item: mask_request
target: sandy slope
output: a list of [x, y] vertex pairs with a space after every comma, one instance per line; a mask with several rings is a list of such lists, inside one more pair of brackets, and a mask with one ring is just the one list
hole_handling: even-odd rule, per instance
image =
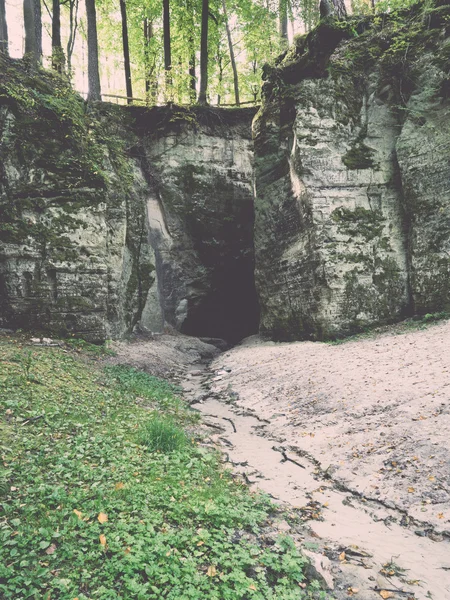
[[224, 366], [231, 369], [231, 373], [221, 375], [221, 379], [213, 384], [216, 391], [231, 389], [239, 394], [238, 406], [253, 411], [260, 417], [270, 421], [268, 431], [279, 439], [312, 455], [332, 477], [366, 497], [382, 501], [386, 505], [400, 508], [419, 521], [431, 524], [436, 532], [450, 532], [450, 322], [444, 322], [424, 330], [396, 335], [391, 333], [336, 345], [307, 342], [276, 344], [252, 338], [216, 359], [212, 367], [217, 370]]

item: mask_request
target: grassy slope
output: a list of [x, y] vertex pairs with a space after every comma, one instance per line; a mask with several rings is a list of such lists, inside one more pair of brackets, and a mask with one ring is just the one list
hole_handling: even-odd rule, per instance
[[[28, 348], [17, 339], [0, 338], [0, 442], [4, 468], [0, 473], [0, 598], [19, 600], [23, 598], [56, 599], [203, 599], [272, 598], [282, 600], [319, 596], [304, 589], [304, 561], [289, 538], [281, 538], [275, 545], [259, 544], [258, 531], [266, 525], [274, 509], [264, 497], [249, 493], [245, 486], [221, 468], [218, 456], [203, 449], [192, 439], [173, 452], [152, 452], [139, 440], [148, 441], [145, 435], [153, 411], [167, 415], [181, 428], [195, 422], [197, 417], [190, 412], [167, 383], [123, 367], [103, 368], [94, 359], [72, 349]], [[101, 512], [108, 517], [102, 524], [98, 517]]]

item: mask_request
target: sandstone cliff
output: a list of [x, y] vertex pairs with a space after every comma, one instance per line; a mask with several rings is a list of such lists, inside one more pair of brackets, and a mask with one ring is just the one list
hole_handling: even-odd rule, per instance
[[325, 20], [310, 34], [300, 37], [274, 68], [266, 68], [263, 106], [254, 123], [256, 196], [255, 209], [256, 283], [261, 306], [261, 331], [276, 339], [320, 339], [346, 334], [371, 324], [390, 322], [409, 314], [449, 310], [450, 188], [450, 111], [448, 99], [450, 58], [450, 5], [442, 1], [432, 6], [419, 4], [402, 14], [337, 23]]
[[166, 323], [186, 333], [227, 338], [232, 342], [258, 330], [258, 312], [253, 276], [253, 208], [251, 123], [255, 110], [230, 110], [165, 108], [145, 109], [103, 105], [88, 107], [57, 74], [31, 71], [23, 62], [0, 58], [2, 74], [0, 85], [0, 327], [33, 328], [100, 341], [108, 337], [120, 337], [138, 325], [152, 331], [162, 331]]
[[324, 19], [316, 30], [301, 38], [271, 67], [264, 67], [263, 104], [251, 127], [255, 110], [169, 107], [145, 108], [85, 104], [57, 74], [33, 71], [25, 62], [0, 58], [0, 327], [36, 328], [98, 340], [121, 336], [137, 327], [161, 332], [167, 324], [185, 333], [237, 341], [257, 331], [276, 340], [334, 338], [409, 315], [450, 311], [450, 6], [442, 0], [432, 4], [418, 4], [401, 14], [338, 21]]

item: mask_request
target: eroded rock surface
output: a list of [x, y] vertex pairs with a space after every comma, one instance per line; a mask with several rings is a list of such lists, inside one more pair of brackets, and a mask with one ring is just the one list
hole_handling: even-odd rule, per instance
[[251, 123], [255, 110], [200, 109], [191, 111], [170, 107], [145, 109], [86, 104], [54, 73], [28, 71], [26, 64], [1, 56], [0, 107], [0, 327], [31, 328], [81, 336], [92, 341], [117, 338], [139, 326], [156, 333], [168, 325], [187, 333], [236, 341], [258, 329], [258, 311], [253, 276], [253, 219]]
[[261, 332], [275, 339], [320, 339], [345, 334], [371, 324], [392, 321], [407, 313], [445, 311], [449, 305], [448, 213], [450, 209], [449, 108], [447, 89], [449, 30], [445, 20], [450, 8], [438, 4], [425, 15], [416, 7], [405, 19], [401, 41], [410, 50], [405, 54], [394, 22], [351, 22], [347, 24], [326, 21], [307, 36], [300, 37], [295, 44], [266, 75], [263, 106], [254, 123], [256, 199], [255, 210], [256, 283], [261, 305]]

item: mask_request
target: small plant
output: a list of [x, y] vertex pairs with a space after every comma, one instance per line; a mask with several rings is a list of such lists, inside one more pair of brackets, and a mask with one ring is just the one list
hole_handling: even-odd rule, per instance
[[188, 438], [183, 430], [179, 427], [170, 419], [155, 415], [150, 420], [145, 423], [142, 427], [138, 437], [140, 443], [148, 448], [150, 452], [158, 451], [168, 453], [181, 450], [186, 446]]
[[66, 344], [72, 349], [78, 352], [85, 352], [98, 357], [109, 356], [115, 356], [115, 352], [108, 348], [107, 342], [101, 345], [92, 344], [82, 339], [75, 338], [66, 340]]
[[13, 360], [20, 365], [22, 371], [22, 375], [26, 383], [34, 380], [31, 372], [34, 362], [34, 358], [33, 354], [31, 350], [23, 350], [25, 351], [16, 352], [13, 356]]
[[400, 577], [404, 576], [407, 570], [401, 567], [394, 562], [392, 557], [391, 560], [384, 564], [382, 570], [381, 568], [380, 573], [386, 577]]
[[0, 466], [0, 498], [1, 498], [5, 496], [9, 490], [9, 482], [8, 480], [10, 475], [10, 471], [8, 471]]
[[450, 318], [450, 314], [446, 312], [438, 312], [436, 313], [429, 313], [425, 314], [422, 318], [422, 322], [424, 323], [428, 323], [442, 320]]

